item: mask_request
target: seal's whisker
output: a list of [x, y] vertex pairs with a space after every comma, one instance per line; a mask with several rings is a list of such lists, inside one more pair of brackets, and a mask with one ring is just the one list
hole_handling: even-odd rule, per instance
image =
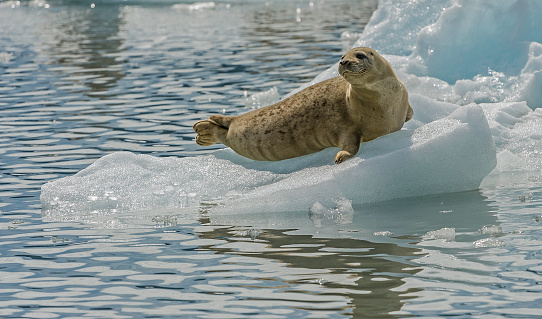
[[382, 74], [369, 59], [363, 59], [362, 62], [364, 65], [366, 69], [370, 69], [369, 68], [374, 72], [378, 74]]

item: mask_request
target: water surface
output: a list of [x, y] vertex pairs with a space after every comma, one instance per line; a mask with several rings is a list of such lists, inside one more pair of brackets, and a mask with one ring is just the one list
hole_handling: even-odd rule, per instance
[[353, 211], [336, 209], [267, 214], [212, 215], [203, 206], [197, 214], [180, 210], [149, 210], [111, 215], [90, 214], [70, 216], [64, 220], [50, 220], [41, 216], [40, 187], [46, 182], [74, 174], [105, 155], [122, 150], [162, 157], [188, 157], [205, 154], [223, 146], [202, 149], [194, 143], [193, 122], [214, 113], [236, 114], [247, 111], [244, 97], [276, 87], [281, 96], [309, 81], [338, 60], [351, 43], [345, 33], [360, 33], [376, 7], [376, 1], [233, 1], [195, 10], [190, 4], [173, 6], [176, 2], [95, 2], [93, 7], [84, 2], [64, 1], [52, 3], [0, 1], [0, 283], [0, 316], [7, 318], [35, 317], [154, 318], [320, 318], [433, 317], [439, 316], [528, 318], [539, 315], [542, 272], [540, 227], [542, 188], [537, 174], [514, 175], [500, 180], [487, 180], [478, 191], [404, 199], [352, 207]]

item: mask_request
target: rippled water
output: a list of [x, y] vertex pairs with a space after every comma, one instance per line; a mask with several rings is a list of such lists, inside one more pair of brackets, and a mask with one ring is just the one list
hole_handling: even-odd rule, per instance
[[219, 3], [199, 9], [173, 2], [95, 2], [94, 7], [83, 1], [33, 2], [0, 1], [0, 293], [0, 316], [4, 318], [38, 317], [168, 318], [347, 318], [456, 316], [462, 318], [537, 317], [542, 303], [541, 213], [542, 183], [539, 174], [487, 180], [479, 191], [399, 200], [353, 207], [353, 210], [325, 209], [275, 214], [213, 215], [203, 210], [196, 215], [180, 211], [146, 211], [115, 216], [91, 216], [86, 220], [60, 222], [43, 220], [40, 214], [40, 186], [49, 181], [74, 174], [104, 155], [121, 150], [156, 156], [190, 156], [211, 152], [194, 144], [193, 122], [214, 113], [245, 112], [245, 96], [275, 88], [283, 96], [331, 66], [351, 43], [347, 33], [360, 33], [376, 7], [376, 1], [346, 1], [265, 1]]

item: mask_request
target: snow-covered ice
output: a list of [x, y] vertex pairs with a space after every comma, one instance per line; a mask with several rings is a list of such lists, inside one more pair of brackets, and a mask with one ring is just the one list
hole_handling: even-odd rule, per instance
[[[413, 196], [463, 191], [477, 189], [488, 174], [494, 178], [509, 172], [540, 172], [542, 166], [542, 57], [542, 2], [535, 0], [479, 0], [399, 1], [381, 0], [379, 6], [355, 46], [371, 46], [388, 59], [409, 90], [410, 102], [414, 110], [414, 118], [400, 131], [363, 144], [356, 157], [340, 165], [333, 165], [334, 149], [294, 159], [277, 162], [256, 162], [241, 157], [229, 150], [220, 150], [211, 155], [183, 158], [161, 158], [124, 152], [105, 156], [75, 175], [50, 182], [43, 186], [41, 198], [44, 216], [56, 220], [66, 218], [75, 213], [86, 213], [95, 215], [165, 209], [198, 209], [203, 205], [208, 209], [225, 212], [313, 211], [317, 214], [330, 213], [337, 205], [337, 198], [352, 205]], [[337, 75], [335, 64], [308, 85]]]

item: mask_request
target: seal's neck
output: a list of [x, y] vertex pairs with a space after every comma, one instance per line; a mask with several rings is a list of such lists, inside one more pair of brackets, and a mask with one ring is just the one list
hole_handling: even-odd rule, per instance
[[[372, 88], [372, 84], [354, 85], [348, 82], [347, 93], [347, 97], [351, 100], [357, 101], [359, 103], [364, 104], [363, 101], [378, 101], [380, 97], [381, 93], [377, 90]], [[375, 103], [370, 103], [373, 104]]]

